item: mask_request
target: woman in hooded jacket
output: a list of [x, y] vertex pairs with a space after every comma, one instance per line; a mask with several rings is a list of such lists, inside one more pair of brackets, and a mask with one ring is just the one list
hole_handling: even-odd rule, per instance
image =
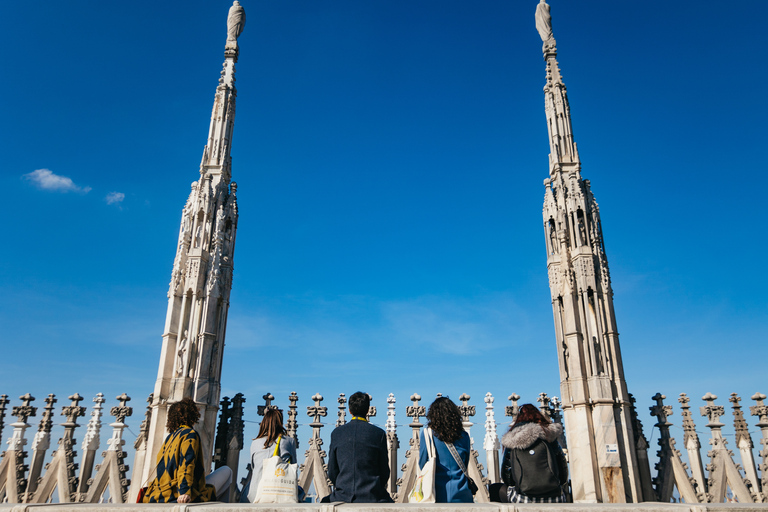
[[561, 424], [550, 422], [533, 404], [526, 404], [520, 407], [519, 414], [508, 432], [501, 438], [504, 449], [502, 461], [501, 476], [503, 483], [492, 484], [489, 489], [491, 501], [507, 503], [560, 503], [565, 501], [562, 486], [568, 481], [568, 469], [565, 456], [557, 441], [564, 431]]

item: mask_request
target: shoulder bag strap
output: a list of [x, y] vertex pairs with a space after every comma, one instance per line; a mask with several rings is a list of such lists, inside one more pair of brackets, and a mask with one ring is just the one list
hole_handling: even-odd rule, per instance
[[467, 469], [460, 457], [455, 447], [452, 443], [445, 442], [445, 443], [454, 459], [466, 477], [469, 479], [469, 475], [468, 474]]
[[281, 439], [282, 435], [278, 436], [275, 446], [275, 450], [274, 451], [273, 456], [279, 456], [279, 448]]
[[436, 450], [433, 438], [433, 433], [431, 428], [427, 427], [424, 432], [425, 442], [428, 455], [428, 458], [437, 458]]

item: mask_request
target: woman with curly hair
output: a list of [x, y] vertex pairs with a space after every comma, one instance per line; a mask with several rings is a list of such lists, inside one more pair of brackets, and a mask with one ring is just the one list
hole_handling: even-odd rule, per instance
[[169, 432], [157, 457], [157, 476], [149, 485], [142, 499], [143, 503], [165, 503], [174, 502], [183, 503], [212, 501], [217, 500], [224, 501], [230, 488], [232, 472], [226, 465], [206, 476], [199, 434], [191, 427], [199, 420], [200, 414], [194, 401], [187, 397], [169, 406], [166, 427]]
[[506, 503], [560, 503], [565, 501], [562, 487], [568, 480], [568, 469], [565, 457], [557, 441], [558, 437], [563, 433], [562, 425], [548, 420], [533, 404], [526, 404], [520, 407], [518, 416], [508, 432], [504, 434], [501, 441], [504, 448], [502, 460], [501, 476], [503, 483], [491, 484], [489, 491], [491, 501]]
[[[470, 437], [463, 428], [460, 410], [448, 397], [439, 397], [430, 405], [427, 415], [428, 424], [427, 428], [432, 431], [437, 459], [435, 470], [435, 500], [439, 503], [474, 502], [467, 477], [455, 457], [459, 457], [465, 468], [468, 468], [470, 451]], [[422, 469], [428, 460], [428, 455], [425, 440], [425, 432], [421, 431], [420, 436], [419, 459], [419, 465]]]

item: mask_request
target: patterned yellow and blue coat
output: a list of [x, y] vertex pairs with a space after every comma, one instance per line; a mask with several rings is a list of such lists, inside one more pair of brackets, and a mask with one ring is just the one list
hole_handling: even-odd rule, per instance
[[205, 471], [199, 434], [189, 426], [183, 425], [167, 437], [157, 458], [157, 476], [149, 485], [143, 499], [143, 503], [158, 503], [177, 502], [178, 496], [186, 494], [190, 495], [192, 502], [200, 502], [213, 501], [215, 494], [215, 487], [205, 483]]

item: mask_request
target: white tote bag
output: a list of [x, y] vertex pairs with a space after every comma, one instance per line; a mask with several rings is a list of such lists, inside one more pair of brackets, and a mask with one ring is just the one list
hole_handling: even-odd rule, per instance
[[408, 503], [435, 503], [435, 475], [437, 458], [431, 428], [426, 428], [424, 432], [424, 436], [428, 459], [423, 468], [419, 470], [413, 487], [408, 495]]
[[258, 485], [254, 503], [298, 503], [297, 480], [298, 464], [285, 463], [279, 455], [280, 436], [278, 438], [273, 456], [264, 460], [263, 462], [261, 479]]

